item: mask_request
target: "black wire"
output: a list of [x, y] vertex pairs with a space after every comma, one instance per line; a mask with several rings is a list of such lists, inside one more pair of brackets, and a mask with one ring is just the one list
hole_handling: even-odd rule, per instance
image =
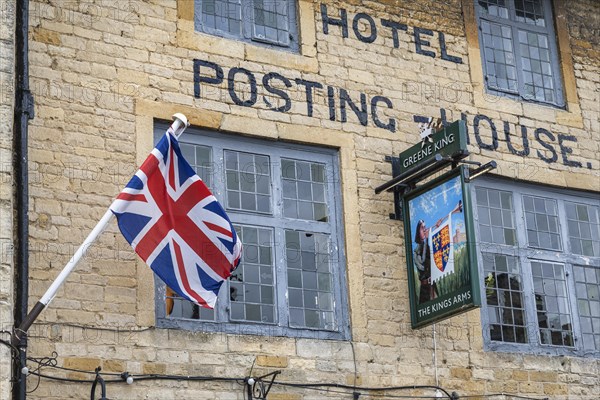
[[[362, 392], [377, 391], [407, 390], [418, 389], [434, 389], [442, 391], [451, 399], [452, 398], [447, 391], [440, 387], [429, 385], [399, 386], [387, 387], [356, 387], [349, 385], [330, 383], [307, 383], [307, 384], [287, 382], [280, 382], [274, 381], [273, 385], [292, 387], [338, 394], [350, 394], [346, 391], [332, 389], [358, 390], [361, 396], [396, 399], [437, 399], [433, 396], [394, 395], [388, 394], [382, 395], [374, 395]], [[244, 387], [247, 383], [245, 378], [214, 377], [206, 376], [166, 375], [154, 374], [152, 375], [130, 375], [135, 381], [158, 380], [191, 381], [210, 382], [210, 381], [229, 382], [236, 382]], [[36, 390], [39, 385], [40, 378], [44, 378], [58, 381], [76, 383], [93, 383], [94, 379], [79, 379], [58, 377], [41, 373], [40, 371], [42, 367], [48, 367], [57, 368], [69, 371], [95, 374], [95, 372], [72, 369], [49, 364], [44, 364], [29, 373], [38, 377], [38, 383], [32, 391]], [[548, 400], [548, 398], [538, 398], [523, 396], [507, 393], [498, 393], [494, 394], [470, 395], [460, 396], [460, 398], [476, 398], [502, 396], [508, 396], [519, 399], [528, 400]], [[125, 383], [124, 378], [104, 380], [107, 383]], [[52, 356], [39, 359], [35, 359], [31, 360], [39, 363], [43, 359], [53, 360]], [[121, 375], [119, 374], [109, 374], [112, 375]]]
[[[49, 367], [66, 371], [73, 372], [85, 373], [86, 374], [95, 375], [95, 372], [93, 371], [82, 370], [73, 368], [63, 367], [56, 365], [46, 365]], [[121, 376], [121, 373], [117, 373], [104, 372], [101, 374], [105, 375], [112, 376]], [[28, 356], [28, 360], [38, 363], [40, 362], [36, 359]]]
[[27, 359], [38, 364], [38, 369], [37, 367], [36, 371], [42, 368], [47, 366], [52, 367], [56, 367], [57, 363], [58, 353], [54, 351], [51, 356], [47, 357], [36, 358], [32, 357], [27, 357]]
[[430, 389], [439, 390], [446, 394], [447, 398], [452, 400], [452, 396], [444, 389], [440, 387], [432, 385], [421, 385], [403, 386], [381, 387], [365, 387], [331, 383], [315, 383], [303, 384], [287, 382], [275, 382], [273, 383], [282, 386], [299, 387], [303, 388], [316, 387], [331, 387], [347, 389], [355, 389], [363, 391], [384, 391], [401, 390], [424, 389]]
[[[130, 375], [135, 381], [154, 380], [175, 380], [182, 381], [180, 380], [195, 381], [229, 381], [244, 382], [243, 378], [212, 377], [200, 376], [189, 376], [167, 375], [148, 375], [140, 376]], [[31, 371], [30, 374], [53, 380], [76, 383], [93, 383], [95, 379], [82, 379], [66, 378], [43, 374], [43, 373], [37, 371]], [[104, 381], [107, 383], [123, 383], [124, 379], [110, 379]]]
[[41, 377], [38, 372], [34, 372], [29, 374], [37, 375], [37, 379], [36, 386], [32, 389], [27, 391], [26, 393], [29, 394], [35, 392], [39, 386], [41, 382]]
[[375, 397], [378, 399], [388, 399], [386, 398], [393, 399], [424, 399], [437, 400], [438, 398], [434, 396], [421, 396], [399, 395], [394, 395], [386, 394], [381, 397], [381, 395], [377, 394], [378, 395], [374, 395], [367, 393], [361, 393], [361, 396], [371, 397]]
[[52, 326], [56, 325], [72, 327], [84, 329], [89, 329], [102, 331], [115, 332], [143, 332], [151, 330], [155, 330], [156, 328], [152, 326], [134, 329], [125, 327], [121, 328], [109, 328], [85, 325], [69, 323], [63, 323], [57, 324], [59, 323], [45, 322], [36, 322], [35, 325], [46, 326]]
[[519, 399], [530, 400], [548, 400], [548, 397], [540, 398], [530, 397], [526, 396], [522, 396], [514, 394], [506, 393], [493, 393], [495, 394], [475, 395], [461, 395], [460, 397], [461, 399], [466, 398], [472, 398], [491, 397], [504, 396], [508, 396]]
[[32, 389], [27, 391], [28, 394], [35, 392], [38, 388], [41, 382], [41, 377], [37, 374], [41, 374], [42, 367], [56, 366], [58, 354], [53, 351], [52, 356], [39, 358], [28, 357], [28, 361], [29, 360], [36, 362], [38, 366], [35, 370], [30, 372], [37, 376], [37, 381], [36, 386]]
[[[235, 381], [244, 384], [245, 380], [244, 378], [233, 378], [221, 377], [199, 376], [175, 375], [146, 374], [142, 375], [130, 375], [133, 379], [138, 381], [149, 380], [178, 380], [201, 381]], [[57, 366], [57, 353], [54, 351], [52, 357], [46, 357], [40, 358], [28, 357], [28, 360], [37, 363], [39, 366], [32, 372], [38, 372], [43, 367], [48, 367], [71, 372], [77, 372], [92, 375], [96, 375], [96, 371], [88, 371], [79, 369]], [[121, 373], [103, 373], [103, 375], [123, 377]], [[121, 378], [117, 380], [106, 380], [106, 382], [120, 382], [125, 381]], [[41, 375], [51, 379], [54, 377], [47, 375]], [[81, 380], [81, 382], [87, 382], [87, 380]]]
[[[36, 376], [48, 379], [59, 381], [75, 383], [93, 383], [94, 381], [95, 380], [78, 379], [70, 378], [66, 378], [48, 375], [44, 374], [40, 372], [30, 372], [31, 375], [36, 375]], [[122, 378], [118, 380], [107, 380], [104, 382], [122, 382]]]
[[[349, 390], [374, 391], [406, 390], [417, 389], [437, 389], [443, 391], [450, 400], [451, 396], [443, 389], [436, 386], [404, 386], [371, 388], [332, 383], [319, 383], [307, 384], [287, 382], [280, 382], [274, 381], [273, 384], [276, 385], [309, 389], [330, 388], [337, 388]], [[50, 379], [55, 379], [63, 381], [86, 383], [94, 382], [94, 380], [85, 380], [54, 377], [50, 375], [42, 374], [40, 371], [42, 367], [48, 367], [73, 372], [83, 373], [95, 376], [96, 372], [58, 366], [57, 361], [58, 354], [54, 351], [51, 357], [36, 358], [28, 356], [28, 360], [38, 364], [38, 368], [31, 372], [31, 374], [38, 376], [38, 384], [34, 390], [39, 386], [39, 378], [42, 377]], [[146, 375], [129, 375], [135, 380], [139, 381], [152, 380], [174, 380], [179, 381], [183, 380], [190, 381], [233, 381], [243, 384], [247, 384], [245, 378], [210, 377], [201, 376], [169, 375], [150, 374]], [[106, 373], [103, 375], [116, 376], [121, 377], [116, 380], [106, 380], [106, 382], [123, 382], [121, 373]], [[407, 398], [432, 398], [430, 397], [420, 397], [408, 396]], [[345, 394], [347, 392], [338, 392]], [[331, 390], [329, 389], [320, 389], [323, 390]]]
[[154, 380], [175, 380], [179, 381], [183, 380], [190, 381], [210, 381], [233, 382], [243, 382], [246, 380], [243, 378], [213, 377], [201, 376], [194, 376], [172, 375], [142, 375], [144, 376], [129, 375], [133, 377], [135, 381]]
[[[372, 395], [367, 393], [357, 392], [361, 396], [365, 396], [372, 397], [376, 396], [379, 399], [392, 398], [415, 399], [438, 399], [434, 396], [422, 396], [400, 395], [379, 395], [381, 394], [376, 395]], [[306, 387], [305, 389], [338, 394], [352, 394], [347, 391], [335, 390], [327, 388], [310, 387]], [[273, 383], [276, 384], [277, 382]], [[361, 388], [356, 388], [359, 389]]]
[[352, 352], [354, 369], [354, 379], [353, 383], [355, 388], [356, 388], [358, 375], [357, 372], [357, 363], [355, 351], [354, 344], [351, 340], [350, 342], [350, 344]]
[[61, 323], [61, 325], [80, 328], [85, 329], [91, 329], [103, 331], [118, 332], [143, 332], [151, 330], [155, 330], [156, 328], [152, 326], [134, 329], [130, 327], [116, 328], [107, 328], [92, 326], [83, 325], [66, 323]]
[[2, 344], [10, 348], [18, 355], [20, 354], [20, 350], [18, 348], [8, 341], [0, 339], [0, 344]]
[[[334, 383], [301, 383], [273, 381], [272, 385], [300, 388], [340, 394], [348, 394], [348, 391], [334, 390], [330, 388], [352, 390], [362, 396], [374, 396], [363, 392], [375, 391], [382, 392], [399, 390], [429, 389], [442, 391], [449, 400], [453, 397], [443, 388], [432, 385], [421, 385], [378, 387], [364, 387]], [[40, 383], [40, 378], [44, 378], [66, 382], [81, 383], [93, 383], [93, 380], [66, 378], [58, 377], [41, 373], [41, 369], [45, 367], [93, 375], [97, 372], [57, 366], [58, 353], [53, 352], [52, 356], [39, 358], [28, 357], [29, 361], [37, 363], [38, 367], [29, 373], [38, 377], [37, 385], [30, 393], [36, 390]], [[247, 385], [247, 378], [237, 378], [202, 376], [148, 374], [144, 375], [129, 375], [137, 381], [156, 380], [197, 381], [205, 381], [236, 382], [243, 386]], [[526, 400], [548, 400], [548, 398], [537, 398], [505, 393], [497, 393], [495, 394], [471, 395], [459, 396], [463, 398], [468, 398], [504, 396], [510, 396], [514, 398]], [[431, 399], [436, 399], [432, 396], [387, 395], [382, 398]], [[108, 383], [121, 383], [126, 382], [121, 373], [106, 373], [103, 375], [114, 376], [119, 376], [119, 379], [104, 380]], [[0, 343], [4, 344], [19, 352], [17, 348], [10, 343], [0, 339]], [[377, 395], [380, 399], [382, 395]]]

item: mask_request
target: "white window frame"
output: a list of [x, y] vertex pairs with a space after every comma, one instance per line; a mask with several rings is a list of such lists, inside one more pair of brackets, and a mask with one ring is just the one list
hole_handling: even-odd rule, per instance
[[[223, 332], [233, 334], [245, 334], [343, 340], [350, 340], [350, 323], [348, 311], [348, 293], [346, 279], [346, 265], [342, 217], [341, 188], [338, 151], [334, 149], [270, 141], [208, 131], [191, 127], [180, 137], [180, 142], [211, 147], [213, 168], [211, 190], [225, 209], [233, 224], [273, 228], [275, 233], [273, 249], [275, 291], [276, 323], [267, 323], [229, 320], [229, 281], [225, 282], [219, 293], [215, 309], [215, 321], [166, 317], [166, 288], [163, 282], [155, 275], [155, 306], [157, 327], [209, 332]], [[289, 323], [289, 309], [287, 301], [287, 271], [285, 259], [285, 229], [328, 234], [330, 238], [330, 257], [333, 285], [334, 311], [336, 326], [333, 330], [291, 327]], [[228, 209], [225, 202], [224, 150], [239, 151], [270, 155], [273, 215], [262, 214]], [[282, 192], [280, 158], [288, 158], [305, 161], [322, 163], [326, 164], [326, 197], [329, 220], [325, 222], [286, 218], [282, 216]], [[155, 124], [154, 136], [157, 140], [168, 127], [167, 123], [159, 122]]]
[[[512, 192], [517, 242], [515, 246], [483, 242], [478, 238], [478, 264], [480, 268], [480, 288], [482, 295], [481, 319], [485, 351], [515, 352], [554, 355], [565, 355], [600, 358], [600, 348], [593, 351], [585, 350], [583, 345], [575, 283], [574, 266], [585, 265], [600, 269], [600, 256], [590, 257], [571, 253], [565, 206], [565, 202], [583, 204], [600, 208], [600, 194], [581, 191], [570, 191], [533, 184], [509, 182], [503, 179], [486, 177], [477, 179], [472, 187], [474, 224], [477, 237], [481, 239], [477, 201], [476, 188]], [[525, 307], [526, 328], [528, 343], [519, 343], [492, 341], [490, 335], [490, 319], [487, 305], [485, 279], [483, 268], [483, 256], [493, 253], [517, 257], [521, 270], [521, 276]], [[534, 293], [531, 265], [531, 261], [546, 261], [554, 263], [563, 264], [566, 276], [567, 298], [569, 305], [574, 343], [574, 347], [541, 344]], [[557, 200], [559, 222], [562, 247], [562, 251], [528, 247], [522, 200], [523, 195], [528, 195]]]

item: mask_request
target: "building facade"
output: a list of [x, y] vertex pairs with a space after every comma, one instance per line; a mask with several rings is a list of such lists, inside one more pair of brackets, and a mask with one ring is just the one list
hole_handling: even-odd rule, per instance
[[[220, 292], [215, 310], [201, 309], [175, 296], [133, 252], [112, 222], [29, 332], [30, 357], [55, 357], [58, 368], [42, 367], [43, 375], [89, 381], [98, 365], [107, 380], [126, 372], [134, 376], [133, 384], [108, 383], [108, 397], [128, 399], [247, 399], [244, 382], [140, 379], [166, 375], [241, 378], [280, 371], [267, 399], [309, 399], [415, 395], [434, 396], [434, 389], [392, 389], [403, 386], [436, 386], [463, 396], [504, 394], [555, 399], [597, 399], [600, 367], [600, 57], [599, 4], [595, 0], [350, 1], [260, 0], [54, 1], [30, 1], [30, 83], [35, 102], [35, 117], [29, 124], [29, 211], [30, 305], [37, 301], [145, 158], [176, 112], [184, 113], [192, 124], [180, 139], [183, 153], [225, 207], [245, 247], [243, 262]], [[471, 162], [497, 161], [497, 169], [471, 183], [482, 307], [417, 330], [411, 328], [405, 240], [403, 221], [389, 218], [395, 207], [392, 193], [375, 194], [375, 188], [393, 177], [389, 157], [421, 141], [418, 123], [432, 116], [447, 124], [460, 119], [466, 122]], [[29, 398], [52, 399], [88, 397], [90, 382], [65, 382], [28, 375]], [[11, 300], [11, 259], [1, 265], [0, 322], [11, 325], [12, 314], [2, 311]], [[12, 237], [9, 185], [2, 180], [2, 239]], [[2, 27], [0, 62], [10, 63], [10, 28]], [[7, 350], [2, 348], [2, 394], [7, 393]], [[10, 150], [10, 123], [2, 134], [2, 155]], [[2, 110], [11, 115], [11, 97], [3, 96]], [[313, 384], [342, 384], [346, 387], [306, 386]]]

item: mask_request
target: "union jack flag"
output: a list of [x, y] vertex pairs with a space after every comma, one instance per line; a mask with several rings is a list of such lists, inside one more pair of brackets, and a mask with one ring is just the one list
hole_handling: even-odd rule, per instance
[[184, 158], [170, 127], [157, 145], [111, 206], [111, 210], [117, 218], [120, 231], [136, 252], [167, 285], [181, 296], [203, 307], [213, 308], [221, 285], [228, 278], [239, 263], [243, 248], [228, 217], [220, 204]]

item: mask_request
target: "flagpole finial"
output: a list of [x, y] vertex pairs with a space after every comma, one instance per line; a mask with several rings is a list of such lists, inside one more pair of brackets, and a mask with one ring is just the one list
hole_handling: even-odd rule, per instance
[[178, 138], [189, 125], [189, 123], [186, 117], [186, 116], [181, 113], [175, 113], [172, 117], [174, 121], [172, 125], [173, 131], [176, 138]]

